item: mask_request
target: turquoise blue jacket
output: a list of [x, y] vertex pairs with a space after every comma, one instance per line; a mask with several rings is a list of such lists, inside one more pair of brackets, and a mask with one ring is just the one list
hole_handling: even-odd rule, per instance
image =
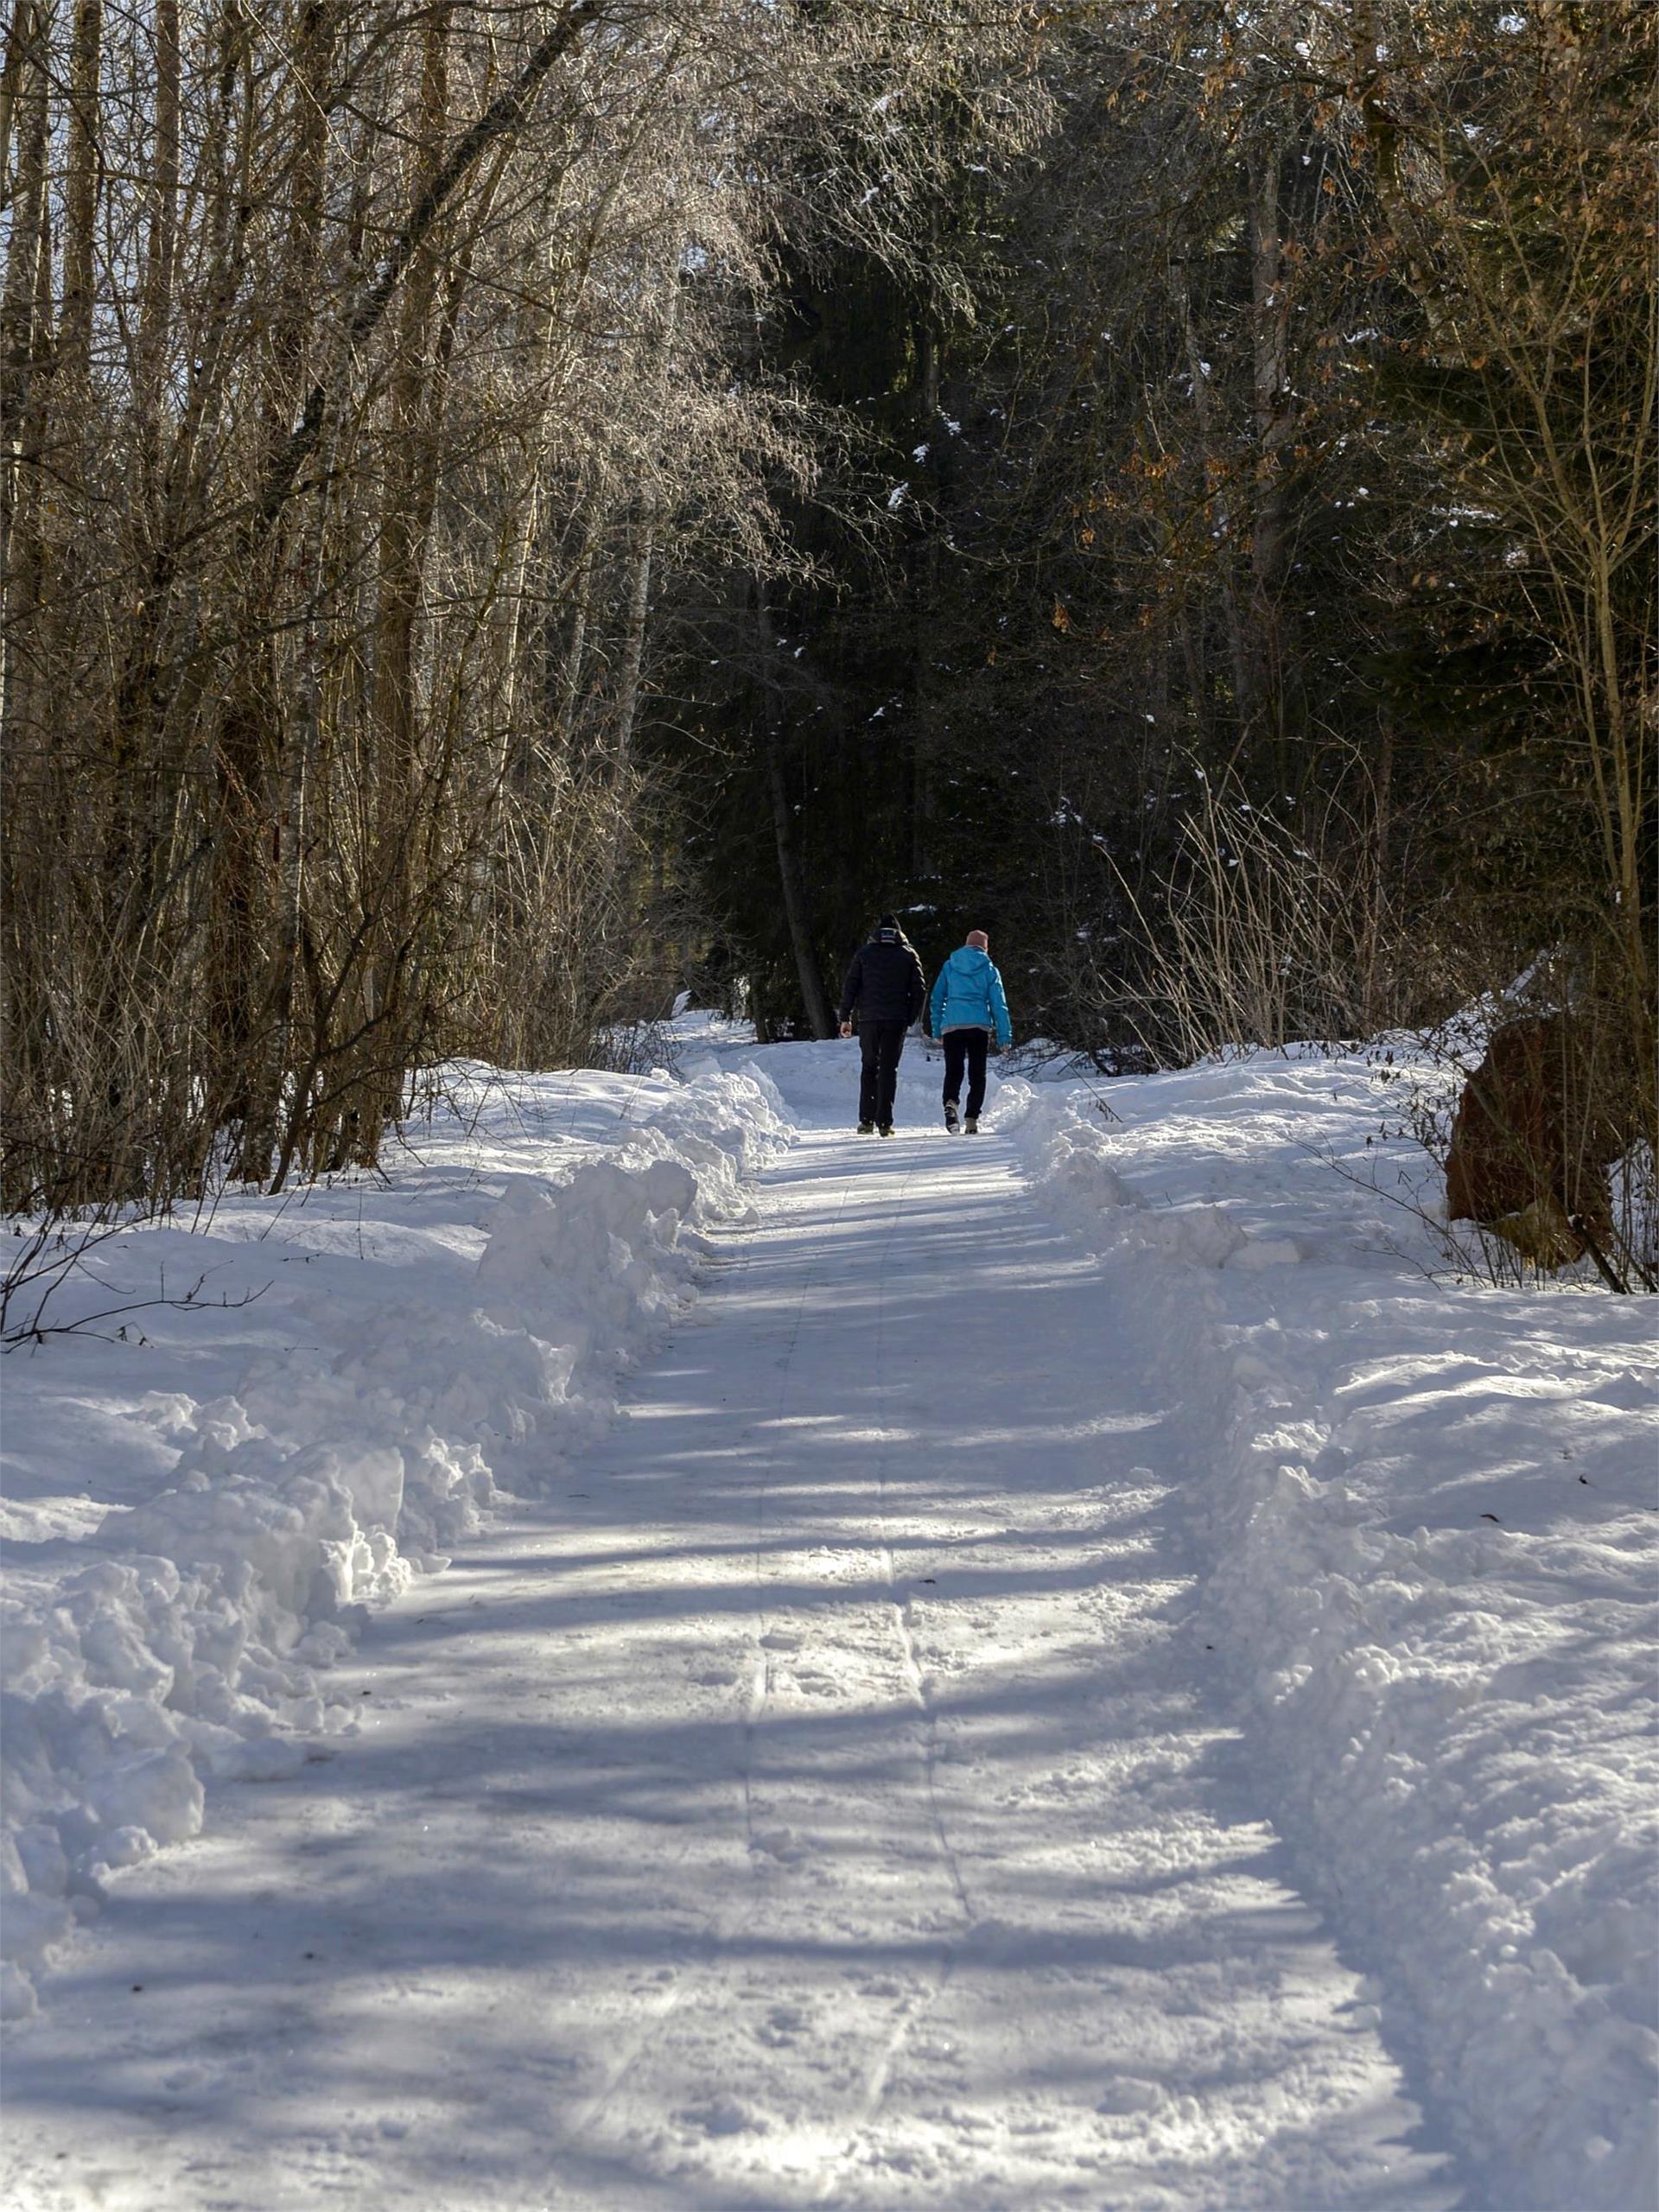
[[930, 997], [930, 1027], [936, 1039], [955, 1027], [995, 1028], [999, 1044], [1006, 1048], [1011, 1042], [1011, 1024], [1001, 977], [988, 955], [978, 948], [963, 945], [944, 961]]

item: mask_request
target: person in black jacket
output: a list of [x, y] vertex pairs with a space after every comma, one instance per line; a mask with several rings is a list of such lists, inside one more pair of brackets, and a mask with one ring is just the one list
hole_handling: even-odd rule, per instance
[[841, 1035], [851, 1036], [854, 1009], [858, 1011], [861, 1058], [858, 1134], [893, 1135], [893, 1113], [898, 1068], [906, 1032], [919, 1014], [927, 995], [925, 976], [918, 954], [891, 913], [880, 916], [868, 941], [855, 954], [843, 982], [840, 1008]]

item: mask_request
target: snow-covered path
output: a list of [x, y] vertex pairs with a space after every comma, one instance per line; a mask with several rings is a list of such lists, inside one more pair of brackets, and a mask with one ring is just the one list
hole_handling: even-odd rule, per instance
[[43, 2207], [780, 2207], [1446, 2208], [1459, 2201], [1372, 2022], [1263, 1821], [1190, 1602], [1191, 1573], [1164, 1510], [1188, 1448], [1128, 1273], [1090, 1260], [1039, 1211], [1004, 1141], [906, 1135], [888, 1145], [810, 1130], [765, 1184], [760, 1226], [727, 1235], [707, 1300], [634, 1388], [626, 1417], [553, 1493], [492, 1525], [371, 1626], [353, 1663], [372, 1726], [284, 1783], [224, 1787], [201, 1839], [132, 1872], [12, 2058], [6, 2201]]

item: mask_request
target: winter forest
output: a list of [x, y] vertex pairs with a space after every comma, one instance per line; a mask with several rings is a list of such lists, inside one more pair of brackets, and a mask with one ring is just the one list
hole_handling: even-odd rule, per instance
[[[1659, 10], [1615, 0], [11, 0], [0, 79], [0, 964], [7, 1585], [0, 2015], [14, 2022], [3, 2194], [18, 2207], [860, 2208], [1659, 2212], [1654, 1745], [1659, 463]], [[961, 1120], [925, 1001], [871, 1147], [849, 960], [889, 916], [930, 985], [969, 931], [988, 931], [1014, 1032]]]
[[1432, 1023], [1548, 952], [1569, 964], [1599, 1070], [1650, 1052], [1651, 956], [1654, 301], [1649, 162], [1656, 27], [1647, 6], [1095, 4], [783, 7], [599, 0], [563, 10], [111, 8], [22, 0], [5, 54], [4, 661], [9, 1074], [4, 1192], [11, 1209], [194, 1195], [224, 1161], [262, 1181], [373, 1161], [421, 1069], [458, 1052], [519, 1068], [579, 1059], [604, 1025], [662, 1014], [683, 987], [752, 1017], [761, 1037], [826, 1036], [838, 973], [874, 912], [906, 908], [931, 953], [988, 901], [1011, 944], [1027, 1027], [1106, 1059]]

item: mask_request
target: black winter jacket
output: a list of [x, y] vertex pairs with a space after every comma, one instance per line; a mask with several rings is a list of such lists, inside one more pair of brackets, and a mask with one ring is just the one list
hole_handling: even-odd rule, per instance
[[864, 1020], [912, 1022], [919, 1014], [927, 996], [925, 976], [916, 949], [897, 927], [879, 927], [869, 940], [855, 953], [847, 970], [841, 997], [840, 1020], [849, 1020], [855, 1007]]

